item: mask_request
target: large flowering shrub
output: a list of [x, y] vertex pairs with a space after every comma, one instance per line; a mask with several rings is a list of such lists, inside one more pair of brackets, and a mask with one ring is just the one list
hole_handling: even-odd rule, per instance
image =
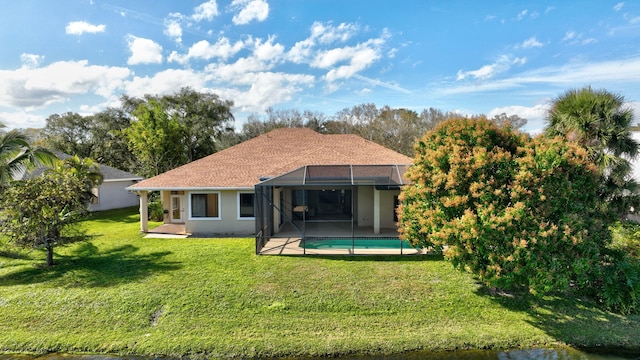
[[611, 241], [606, 222], [610, 219], [596, 194], [601, 177], [584, 149], [559, 138], [530, 137], [505, 127], [498, 127], [485, 119], [473, 120], [460, 118], [448, 121], [426, 134], [415, 146], [415, 160], [407, 175], [413, 184], [403, 189], [398, 210], [401, 237], [415, 245], [440, 249], [454, 266], [477, 274], [486, 284], [503, 288], [524, 287], [536, 295], [570, 288], [589, 288], [596, 279], [603, 251]]

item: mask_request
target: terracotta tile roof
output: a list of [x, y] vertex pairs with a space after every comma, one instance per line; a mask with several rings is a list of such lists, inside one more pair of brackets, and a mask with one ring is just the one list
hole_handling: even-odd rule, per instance
[[129, 187], [130, 190], [148, 190], [194, 188], [250, 188], [260, 181], [260, 177], [274, 177], [307, 165], [366, 165], [411, 164], [413, 159], [355, 135], [344, 134], [326, 135], [318, 133], [306, 128], [284, 128], [275, 130], [146, 180]]

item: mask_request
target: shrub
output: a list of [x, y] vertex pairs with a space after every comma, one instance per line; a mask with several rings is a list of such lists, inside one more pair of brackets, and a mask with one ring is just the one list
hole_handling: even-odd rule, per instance
[[596, 287], [597, 291], [594, 295], [609, 309], [625, 314], [636, 312], [640, 309], [640, 260], [629, 255], [619, 250], [610, 250], [605, 253], [604, 261], [599, 269], [599, 281]]
[[401, 197], [402, 202], [398, 209], [401, 237], [417, 246], [440, 248], [455, 267], [475, 273], [487, 285], [505, 288], [523, 287], [536, 294], [567, 290], [571, 287], [588, 288], [596, 281], [593, 269], [599, 267], [602, 251], [611, 240], [605, 221], [611, 218], [595, 195], [601, 178], [584, 149], [563, 140], [539, 137], [534, 139], [506, 128], [500, 128], [486, 120], [455, 119], [444, 123], [424, 136], [415, 146], [416, 158], [407, 175], [413, 184], [404, 188]]
[[157, 199], [150, 202], [149, 201], [148, 208], [148, 216], [149, 220], [154, 221], [158, 221], [160, 222], [164, 220], [164, 211], [162, 203], [159, 199]]
[[624, 222], [617, 222], [611, 227], [613, 242], [611, 246], [614, 249], [622, 251], [630, 256], [640, 260], [640, 224], [630, 221]]

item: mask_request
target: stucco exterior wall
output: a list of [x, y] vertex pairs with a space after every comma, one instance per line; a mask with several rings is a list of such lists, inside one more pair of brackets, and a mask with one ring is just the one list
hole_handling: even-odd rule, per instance
[[224, 191], [213, 191], [219, 194], [220, 208], [220, 215], [218, 219], [199, 219], [191, 216], [191, 194], [196, 193], [203, 193], [206, 191], [194, 191], [186, 193], [184, 201], [186, 208], [186, 214], [185, 223], [187, 231], [193, 234], [225, 236], [252, 236], [255, 232], [255, 223], [254, 218], [239, 218], [238, 203], [238, 192], [246, 193], [251, 191], [222, 190]]
[[389, 229], [390, 228], [397, 228], [396, 224], [394, 220], [394, 213], [395, 209], [394, 202], [394, 196], [398, 196], [400, 192], [399, 190], [384, 190], [380, 192], [380, 227]]
[[140, 203], [137, 195], [129, 192], [125, 188], [134, 184], [135, 182], [130, 180], [128, 181], [107, 181], [102, 183], [98, 188], [98, 204], [89, 204], [89, 211], [98, 211], [136, 206]]
[[368, 227], [373, 226], [374, 222], [374, 202], [373, 187], [369, 186], [361, 186], [357, 188], [357, 225], [361, 227]]
[[[356, 211], [357, 221], [357, 225], [361, 227], [369, 227], [374, 225], [374, 190], [373, 186], [360, 186], [357, 190], [357, 207]], [[394, 202], [394, 196], [398, 196], [401, 190], [383, 190], [378, 192], [380, 193], [380, 228], [395, 228], [394, 213], [395, 209]]]

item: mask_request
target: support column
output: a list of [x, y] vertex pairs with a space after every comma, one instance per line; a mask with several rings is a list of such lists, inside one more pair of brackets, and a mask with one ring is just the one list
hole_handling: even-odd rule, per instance
[[140, 191], [139, 193], [140, 209], [139, 207], [140, 219], [140, 231], [144, 233], [148, 232], [148, 191]]
[[374, 194], [373, 215], [373, 224], [374, 234], [380, 234], [380, 220], [381, 222], [380, 215], [380, 191], [378, 190], [374, 187]]
[[273, 188], [272, 192], [273, 196], [273, 224], [272, 228], [274, 233], [278, 233], [280, 230], [280, 226], [282, 214], [280, 213], [284, 211], [284, 209], [280, 209], [280, 188]]

